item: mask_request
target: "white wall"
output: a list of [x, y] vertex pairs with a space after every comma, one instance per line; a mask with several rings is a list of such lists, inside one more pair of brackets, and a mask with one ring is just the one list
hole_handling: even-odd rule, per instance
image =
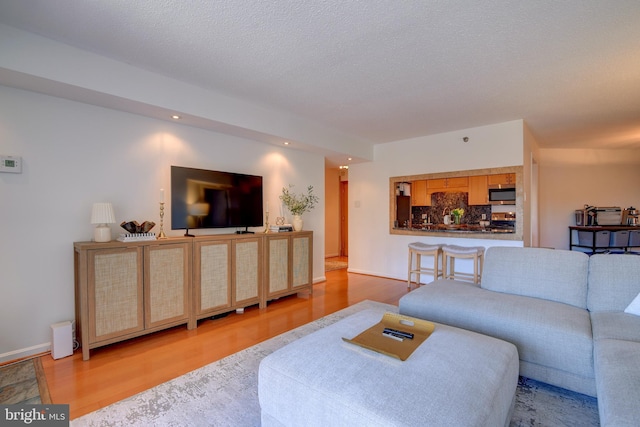
[[325, 257], [334, 257], [340, 255], [340, 169], [336, 168], [326, 168], [325, 171]]
[[[0, 173], [0, 361], [48, 350], [50, 323], [74, 319], [73, 242], [91, 240], [93, 227], [89, 222], [92, 202], [104, 201], [113, 202], [117, 222], [151, 220], [158, 224], [153, 231], [159, 231], [158, 199], [160, 187], [167, 190], [166, 200], [170, 200], [170, 165], [175, 165], [262, 175], [264, 179], [264, 199], [269, 202], [273, 216], [282, 187], [292, 183], [301, 191], [311, 184], [319, 195], [324, 194], [324, 158], [319, 155], [283, 148], [176, 124], [11, 88], [0, 86], [0, 154], [23, 156], [23, 174]], [[322, 197], [317, 208], [304, 216], [305, 228], [314, 230], [314, 281], [324, 279], [324, 201]], [[183, 235], [183, 230], [170, 231], [170, 209], [165, 216], [165, 232], [170, 236]], [[120, 234], [121, 228], [115, 223], [112, 235]]]
[[[352, 165], [349, 170], [349, 271], [407, 280], [407, 245], [412, 241], [435, 242], [473, 246], [522, 246], [522, 241], [495, 240], [395, 235], [389, 234], [389, 178], [396, 176], [523, 165], [523, 122], [519, 120], [500, 124], [468, 129], [379, 145], [374, 149], [374, 162]], [[461, 141], [464, 136], [469, 137], [469, 143]], [[470, 271], [470, 264], [461, 268]]]
[[585, 204], [596, 206], [640, 207], [640, 152], [636, 150], [572, 149], [541, 149], [539, 167], [540, 225], [540, 246], [564, 249], [569, 249], [569, 240], [568, 227], [575, 224], [574, 213], [575, 209], [582, 209]]
[[523, 186], [524, 190], [523, 211], [523, 218], [524, 230], [523, 238], [524, 246], [539, 246], [538, 190], [538, 177], [537, 160], [539, 156], [539, 146], [538, 142], [526, 124], [523, 125]]

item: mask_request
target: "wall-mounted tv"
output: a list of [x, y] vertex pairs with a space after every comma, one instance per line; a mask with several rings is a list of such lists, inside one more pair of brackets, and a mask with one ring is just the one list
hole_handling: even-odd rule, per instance
[[257, 227], [263, 225], [263, 194], [262, 177], [236, 173], [171, 166], [171, 229], [221, 228], [236, 227]]

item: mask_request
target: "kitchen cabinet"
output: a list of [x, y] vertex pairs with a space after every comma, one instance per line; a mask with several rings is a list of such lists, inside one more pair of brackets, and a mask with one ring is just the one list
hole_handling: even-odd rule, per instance
[[469, 178], [465, 176], [465, 177], [440, 178], [438, 179], [427, 179], [427, 196], [430, 201], [432, 193], [441, 192], [469, 192]]
[[445, 178], [441, 178], [443, 179], [431, 179], [427, 180], [427, 188], [430, 190], [438, 189], [442, 189], [446, 188], [447, 184], [447, 179]]
[[515, 173], [506, 173], [504, 174], [500, 174], [488, 175], [488, 185], [499, 185], [510, 184], [515, 185], [516, 182]]
[[276, 233], [266, 235], [265, 246], [265, 293], [263, 303], [266, 305], [266, 301], [306, 290], [312, 293], [312, 264], [313, 234], [309, 231], [302, 231], [293, 233]]
[[471, 205], [488, 205], [488, 177], [485, 175], [480, 175], [478, 176], [470, 176], [469, 179], [468, 204]]
[[167, 328], [186, 323], [189, 329], [195, 328], [195, 321], [191, 314], [191, 241], [187, 239], [176, 239], [171, 241], [133, 242], [112, 242], [106, 243], [84, 242], [74, 243], [75, 288], [77, 336], [82, 346], [83, 360], [89, 360], [91, 349]]
[[431, 206], [431, 198], [427, 191], [427, 181], [425, 180], [412, 181], [411, 198], [411, 206]]
[[431, 179], [427, 180], [427, 187], [429, 193], [440, 192], [468, 192], [469, 178], [466, 176], [464, 177], [443, 178], [437, 179]]

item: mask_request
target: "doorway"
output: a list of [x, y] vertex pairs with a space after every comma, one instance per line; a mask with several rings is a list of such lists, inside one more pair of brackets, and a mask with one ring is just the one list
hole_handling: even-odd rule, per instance
[[326, 166], [325, 172], [325, 271], [329, 271], [347, 268], [348, 254], [348, 169]]
[[340, 217], [340, 257], [348, 257], [348, 188], [348, 181], [340, 181], [340, 204], [339, 202], [340, 209], [339, 213]]

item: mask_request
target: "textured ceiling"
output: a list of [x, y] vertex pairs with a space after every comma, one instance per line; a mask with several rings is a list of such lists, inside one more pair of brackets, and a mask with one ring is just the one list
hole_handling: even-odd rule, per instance
[[206, 1], [150, 0], [0, 0], [0, 22], [117, 60], [257, 104], [294, 113], [376, 144], [385, 142], [519, 119], [527, 122], [542, 147], [601, 147], [640, 148], [640, 2], [636, 0], [540, 0], [519, 2], [506, 0], [360, 0], [226, 0]]

